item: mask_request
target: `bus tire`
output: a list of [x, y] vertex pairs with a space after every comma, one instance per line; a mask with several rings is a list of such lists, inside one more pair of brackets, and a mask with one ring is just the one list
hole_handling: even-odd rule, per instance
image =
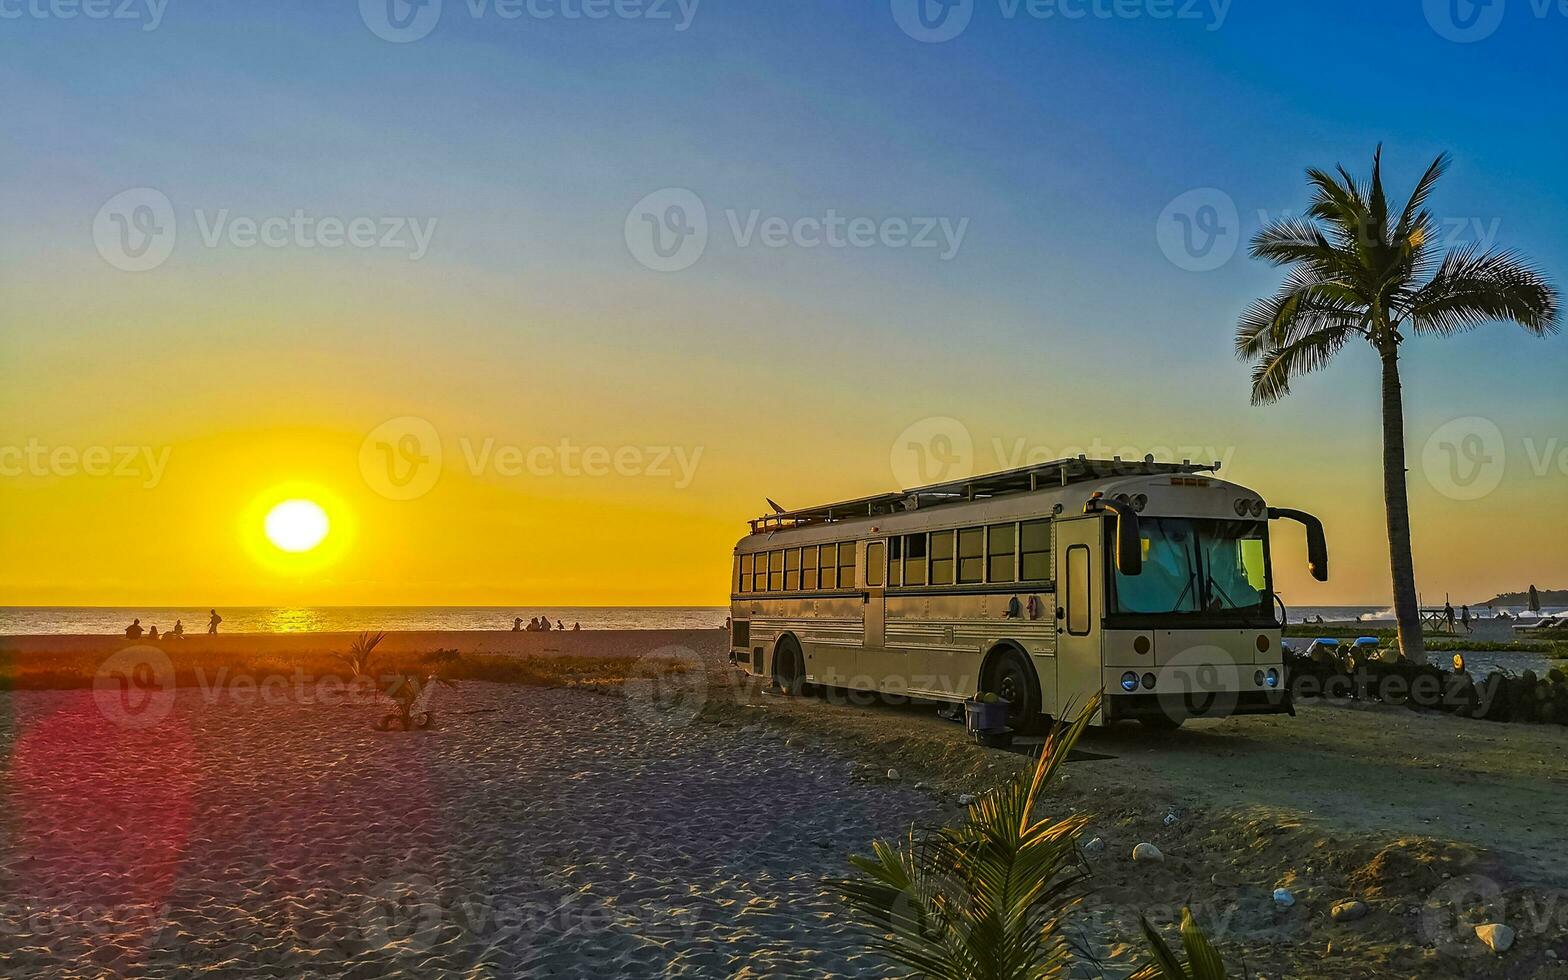
[[1033, 734], [1043, 730], [1046, 721], [1040, 713], [1041, 705], [1038, 680], [1027, 658], [1016, 648], [1007, 648], [996, 653], [988, 666], [982, 685], [982, 693], [993, 693], [1010, 702], [1009, 721], [1015, 731], [1026, 734]]
[[806, 689], [804, 659], [800, 646], [793, 636], [786, 635], [779, 640], [774, 653], [774, 681], [781, 691], [790, 696], [800, 696]]

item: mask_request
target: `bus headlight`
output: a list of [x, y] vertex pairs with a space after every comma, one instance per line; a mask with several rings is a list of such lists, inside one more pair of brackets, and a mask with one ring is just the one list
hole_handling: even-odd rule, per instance
[[1152, 673], [1145, 673], [1142, 678], [1142, 684], [1145, 689], [1152, 690], [1156, 685], [1157, 680], [1155, 675]]
[[1263, 686], [1265, 682], [1265, 673], [1261, 670], [1255, 671], [1254, 680], [1256, 686]]
[[1273, 668], [1269, 668], [1265, 675], [1265, 682], [1268, 687], [1275, 688], [1278, 686], [1280, 678], [1279, 671]]
[[1124, 691], [1132, 692], [1137, 690], [1139, 683], [1139, 679], [1136, 673], [1132, 672], [1126, 672], [1121, 679], [1121, 685]]

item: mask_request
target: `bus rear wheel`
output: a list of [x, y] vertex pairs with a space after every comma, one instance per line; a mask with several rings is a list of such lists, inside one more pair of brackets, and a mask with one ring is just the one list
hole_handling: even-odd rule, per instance
[[774, 673], [775, 682], [781, 691], [792, 696], [798, 696], [806, 690], [806, 681], [803, 654], [797, 641], [792, 637], [784, 637], [779, 643], [774, 655], [775, 664]]
[[997, 656], [987, 673], [982, 689], [984, 693], [992, 693], [1009, 702], [1009, 723], [1014, 730], [1026, 734], [1033, 734], [1043, 729], [1045, 721], [1041, 715], [1038, 688], [1032, 669], [1022, 654], [1015, 650], [1006, 650]]

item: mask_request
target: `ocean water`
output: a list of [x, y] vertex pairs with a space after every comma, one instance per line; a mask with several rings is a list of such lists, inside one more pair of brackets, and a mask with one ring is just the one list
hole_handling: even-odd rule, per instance
[[[349, 632], [372, 630], [511, 630], [515, 616], [525, 622], [541, 614], [569, 628], [579, 622], [584, 630], [683, 629], [721, 628], [728, 613], [727, 607], [534, 607], [220, 607], [222, 633]], [[144, 628], [155, 625], [165, 633], [180, 619], [186, 633], [206, 633], [209, 608], [183, 607], [0, 607], [0, 635], [63, 634], [119, 634], [137, 617]]]
[[[1320, 616], [1328, 622], [1359, 621], [1392, 626], [1394, 620], [1394, 611], [1391, 606], [1305, 606], [1289, 608], [1288, 613], [1290, 623], [1302, 623]], [[1491, 619], [1498, 613], [1506, 611], [1517, 622], [1527, 623], [1536, 618], [1537, 614], [1530, 612], [1526, 607], [1500, 606], [1490, 610], [1483, 606], [1471, 605], [1472, 616], [1478, 619]], [[1541, 615], [1561, 615], [1565, 613], [1564, 607], [1543, 607]], [[1459, 603], [1455, 603], [1456, 614], [1460, 607]]]
[[[569, 628], [579, 622], [584, 630], [705, 629], [721, 627], [728, 614], [728, 607], [541, 607], [226, 607], [219, 609], [224, 633], [353, 632], [368, 630], [510, 630], [514, 616], [527, 620], [543, 614]], [[164, 633], [180, 619], [187, 633], [205, 633], [209, 609], [193, 607], [0, 607], [0, 635], [61, 634], [118, 634], [137, 617], [144, 628], [155, 625]], [[1321, 615], [1326, 621], [1355, 621], [1358, 617], [1369, 623], [1392, 624], [1392, 608], [1373, 605], [1353, 606], [1309, 606], [1289, 608], [1289, 621], [1297, 624]], [[1528, 623], [1533, 614], [1510, 607], [1509, 613]], [[1486, 610], [1472, 606], [1473, 615], [1486, 616]], [[1563, 611], [1554, 607], [1547, 614]]]

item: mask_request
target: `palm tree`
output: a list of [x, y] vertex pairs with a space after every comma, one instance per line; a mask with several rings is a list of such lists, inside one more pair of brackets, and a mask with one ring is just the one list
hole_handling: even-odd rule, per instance
[[971, 804], [964, 825], [911, 835], [902, 842], [874, 841], [873, 856], [851, 856], [850, 861], [862, 876], [833, 883], [872, 938], [874, 948], [928, 980], [1043, 980], [1066, 975], [1070, 949], [1061, 934], [1062, 917], [1081, 901], [1080, 885], [1088, 872], [1076, 840], [1090, 818], [1077, 814], [1057, 820], [1036, 818], [1033, 811], [1100, 705], [1098, 693], [1070, 726], [1056, 728], [1032, 772], [1024, 772]]
[[1451, 161], [1446, 153], [1432, 162], [1397, 218], [1390, 211], [1381, 180], [1381, 145], [1375, 151], [1370, 184], [1359, 184], [1342, 165], [1336, 175], [1314, 168], [1306, 172], [1314, 197], [1306, 218], [1279, 221], [1261, 231], [1251, 244], [1251, 255], [1290, 269], [1277, 295], [1257, 301], [1240, 317], [1236, 340], [1237, 356], [1253, 364], [1252, 403], [1269, 404], [1288, 395], [1293, 378], [1321, 368], [1356, 337], [1370, 344], [1381, 360], [1384, 491], [1394, 603], [1402, 654], [1413, 663], [1426, 662], [1412, 560], [1399, 358], [1401, 344], [1411, 335], [1449, 336], [1494, 321], [1512, 321], [1537, 337], [1556, 332], [1559, 302], [1555, 287], [1517, 253], [1466, 245], [1443, 253], [1437, 240], [1437, 222], [1424, 204]]

